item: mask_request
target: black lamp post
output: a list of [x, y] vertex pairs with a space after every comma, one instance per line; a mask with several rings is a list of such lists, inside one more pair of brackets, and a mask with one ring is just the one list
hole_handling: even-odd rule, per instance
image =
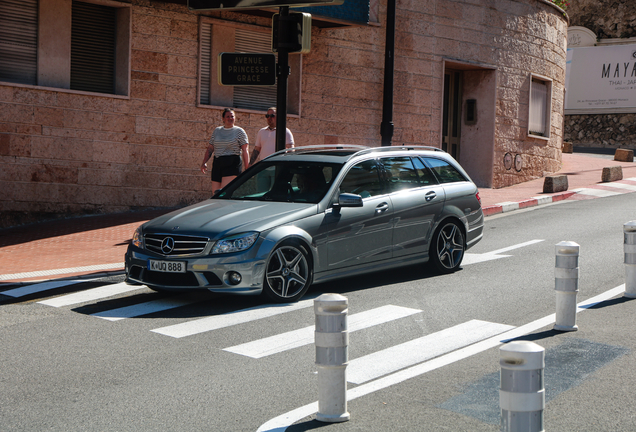
[[396, 0], [387, 0], [387, 16], [386, 33], [385, 56], [384, 81], [383, 104], [383, 110], [381, 128], [381, 142], [382, 146], [391, 146], [394, 128], [393, 119], [393, 98], [394, 76], [394, 61], [395, 39], [395, 22]]

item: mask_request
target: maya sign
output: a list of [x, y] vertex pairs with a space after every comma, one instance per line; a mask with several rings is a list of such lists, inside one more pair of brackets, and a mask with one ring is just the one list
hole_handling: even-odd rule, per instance
[[567, 49], [566, 88], [565, 110], [605, 110], [610, 109], [614, 112], [618, 112], [622, 109], [628, 109], [629, 113], [636, 109], [636, 44], [627, 45], [601, 46], [573, 48]]

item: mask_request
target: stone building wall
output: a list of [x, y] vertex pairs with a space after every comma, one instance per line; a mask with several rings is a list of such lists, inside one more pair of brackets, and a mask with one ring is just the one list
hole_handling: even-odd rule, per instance
[[[63, 216], [115, 212], [158, 207], [178, 207], [209, 197], [211, 180], [198, 169], [212, 129], [221, 124], [221, 107], [197, 107], [198, 63], [198, 15], [181, 4], [147, 0], [132, 0], [131, 77], [129, 97], [94, 94], [24, 85], [0, 85], [0, 227]], [[563, 94], [567, 22], [560, 10], [545, 0], [514, 0], [493, 3], [487, 0], [406, 0], [398, 2], [395, 67], [394, 144], [441, 146], [441, 137], [444, 61], [453, 61], [469, 70], [481, 68], [496, 75], [492, 116], [483, 123], [494, 128], [494, 142], [465, 143], [492, 155], [492, 187], [501, 187], [539, 177], [559, 169], [561, 157]], [[298, 145], [341, 143], [380, 146], [385, 33], [383, 25], [337, 28], [312, 28], [312, 52], [303, 56], [301, 114], [287, 119]], [[528, 107], [530, 72], [552, 79], [551, 137], [547, 139], [528, 138]], [[265, 123], [262, 112], [237, 110], [237, 125], [245, 128], [252, 142]], [[271, 21], [267, 18], [229, 12], [212, 12], [210, 17], [268, 27]], [[523, 157], [523, 170], [505, 169], [502, 158], [508, 151]], [[385, 23], [385, 2], [380, 3], [380, 23]]]
[[[636, 131], [633, 126], [636, 121], [636, 113], [624, 113], [622, 114], [602, 114], [566, 115], [564, 126], [564, 141], [572, 142], [576, 146], [606, 148], [627, 148], [636, 149]], [[632, 38], [636, 37], [636, 2], [629, 0], [577, 0], [570, 2], [567, 12], [570, 18], [570, 25], [584, 27], [594, 32], [599, 39]]]

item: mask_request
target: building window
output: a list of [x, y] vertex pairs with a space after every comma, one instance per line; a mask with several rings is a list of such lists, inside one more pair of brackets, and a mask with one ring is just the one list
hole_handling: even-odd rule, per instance
[[[220, 107], [231, 107], [248, 110], [265, 111], [270, 107], [276, 106], [277, 92], [277, 86], [223, 86], [218, 83], [218, 60], [219, 54], [226, 52], [271, 53], [271, 28], [262, 28], [257, 26], [237, 24], [201, 17], [200, 30], [200, 49], [199, 104]], [[289, 59], [291, 74], [288, 79], [288, 114], [300, 114], [300, 96], [301, 54], [290, 54]]]
[[70, 88], [74, 90], [90, 91], [104, 93], [115, 93], [115, 52], [116, 30], [116, 9], [96, 4], [73, 1], [72, 8], [71, 53]]
[[72, 0], [0, 0], [0, 81], [46, 87], [120, 95], [129, 95], [130, 67], [130, 23], [131, 17], [130, 4], [108, 1], [101, 5], [99, 1], [87, 2]]
[[35, 85], [37, 81], [37, 55], [38, 33], [38, 0], [1, 0], [0, 5], [0, 80], [14, 83]]
[[551, 80], [546, 79], [535, 76], [532, 76], [530, 86], [528, 133], [532, 136], [539, 137], [549, 138], [550, 134], [551, 94]]

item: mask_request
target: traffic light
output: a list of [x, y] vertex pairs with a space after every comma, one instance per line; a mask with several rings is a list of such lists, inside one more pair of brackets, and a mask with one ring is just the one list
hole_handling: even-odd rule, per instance
[[[272, 51], [277, 52], [282, 48], [287, 48], [289, 53], [309, 53], [311, 46], [311, 14], [298, 12], [290, 12], [289, 15], [282, 17], [278, 14], [274, 14], [272, 18]], [[287, 29], [288, 41], [279, 41], [279, 25], [286, 25]]]

